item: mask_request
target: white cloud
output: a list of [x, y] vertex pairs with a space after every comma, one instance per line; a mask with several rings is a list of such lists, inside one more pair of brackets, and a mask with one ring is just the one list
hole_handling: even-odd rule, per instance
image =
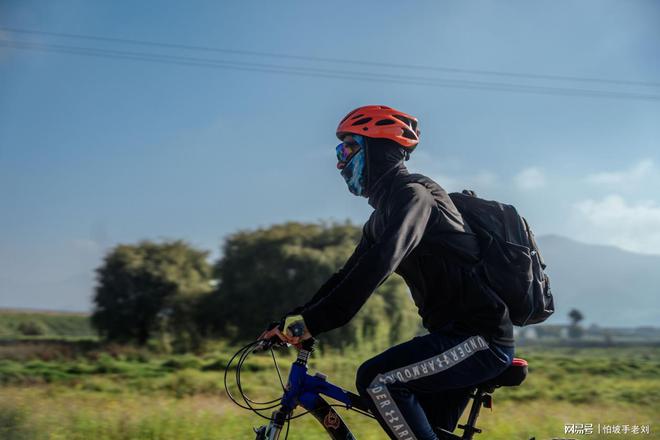
[[599, 185], [628, 185], [642, 182], [649, 177], [655, 172], [655, 165], [653, 161], [649, 159], [644, 159], [628, 169], [620, 171], [594, 173], [586, 176], [586, 181], [589, 183]]
[[481, 171], [483, 172], [478, 173], [474, 178], [476, 184], [481, 186], [488, 187], [496, 185], [499, 183], [499, 179], [497, 175], [491, 172], [485, 171]]
[[644, 253], [660, 253], [660, 205], [653, 201], [648, 200], [633, 203], [627, 202], [621, 195], [613, 194], [605, 197], [601, 200], [588, 199], [574, 204], [579, 220], [583, 221], [586, 227], [584, 231], [588, 239], [617, 246], [632, 251]]
[[543, 171], [537, 167], [529, 167], [524, 169], [514, 177], [514, 182], [519, 189], [526, 190], [533, 190], [545, 187], [547, 182], [545, 175]]

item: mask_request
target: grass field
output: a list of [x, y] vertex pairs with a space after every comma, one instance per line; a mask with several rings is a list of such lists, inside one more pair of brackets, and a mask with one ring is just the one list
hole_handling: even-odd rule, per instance
[[[222, 383], [224, 368], [233, 349], [220, 345], [207, 354], [198, 356], [189, 355], [163, 356], [136, 349], [120, 347], [90, 350], [83, 354], [51, 356], [46, 360], [7, 353], [0, 361], [0, 439], [97, 439], [101, 440], [136, 439], [252, 439], [251, 427], [262, 424], [258, 417], [235, 406], [227, 399]], [[650, 425], [651, 435], [627, 435], [636, 438], [660, 438], [655, 431], [660, 427], [660, 348], [561, 349], [519, 348], [517, 355], [530, 361], [530, 375], [522, 387], [497, 390], [493, 412], [484, 410], [478, 424], [485, 430], [484, 439], [509, 439], [567, 437], [593, 439], [619, 438], [625, 435], [564, 435], [564, 423], [585, 423], [619, 425]], [[244, 385], [251, 398], [274, 399], [278, 394], [278, 381], [269, 357], [261, 355], [248, 360], [243, 378]], [[334, 383], [353, 389], [355, 369], [368, 353], [314, 355], [309, 369], [324, 371]], [[358, 439], [385, 439], [374, 421], [352, 412], [343, 411]], [[303, 417], [292, 422], [289, 439], [323, 439], [322, 430], [311, 417]], [[291, 363], [293, 352], [278, 352], [282, 367]]]
[[96, 338], [96, 333], [91, 328], [89, 314], [69, 312], [52, 312], [8, 309], [0, 309], [0, 339], [33, 338], [37, 337], [48, 338]]

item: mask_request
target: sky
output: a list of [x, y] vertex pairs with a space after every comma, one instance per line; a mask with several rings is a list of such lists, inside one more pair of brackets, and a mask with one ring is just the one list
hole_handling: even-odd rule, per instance
[[[112, 246], [143, 240], [183, 239], [218, 258], [224, 237], [241, 229], [252, 229], [286, 221], [346, 220], [363, 224], [371, 210], [364, 199], [350, 195], [334, 164], [335, 125], [351, 109], [368, 103], [389, 105], [420, 118], [421, 142], [408, 163], [411, 170], [429, 175], [449, 191], [473, 188], [482, 197], [514, 204], [539, 235], [558, 234], [583, 242], [613, 245], [634, 252], [660, 254], [660, 3], [651, 0], [507, 1], [316, 2], [302, 1], [168, 1], [114, 2], [0, 0], [0, 307], [30, 307], [69, 310], [89, 310], [94, 283], [93, 271]], [[220, 49], [199, 50], [59, 36], [53, 33]], [[72, 47], [106, 51], [103, 56], [72, 54]]]

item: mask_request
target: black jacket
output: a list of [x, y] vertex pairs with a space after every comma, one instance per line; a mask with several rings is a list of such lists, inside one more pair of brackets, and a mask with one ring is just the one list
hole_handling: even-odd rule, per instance
[[455, 332], [465, 334], [480, 334], [489, 340], [507, 346], [514, 346], [512, 326], [506, 305], [483, 281], [474, 267], [479, 258], [479, 248], [476, 237], [467, 226], [445, 190], [429, 178], [419, 175], [410, 175], [403, 163], [403, 152], [384, 141], [369, 140], [367, 147], [367, 189], [370, 203], [375, 209], [363, 228], [362, 237], [353, 254], [341, 269], [324, 284], [309, 302], [299, 309], [311, 334], [315, 335], [344, 325], [354, 316], [374, 291], [393, 271], [402, 276], [409, 288], [425, 327], [430, 331], [450, 328]]

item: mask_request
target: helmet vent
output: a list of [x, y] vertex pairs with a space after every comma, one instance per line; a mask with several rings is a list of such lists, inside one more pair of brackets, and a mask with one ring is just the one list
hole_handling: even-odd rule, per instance
[[362, 117], [365, 115], [362, 113], [360, 114], [359, 114], [351, 118], [351, 120], [354, 120]]
[[411, 125], [410, 119], [401, 115], [398, 115], [394, 114], [393, 117], [398, 119], [404, 123], [409, 126]]
[[371, 117], [367, 117], [358, 120], [352, 123], [352, 126], [362, 125], [367, 123], [373, 119]]
[[404, 128], [403, 129], [402, 137], [403, 135], [404, 137], [412, 140], [416, 140], [418, 139], [415, 133], [408, 129]]
[[347, 120], [350, 116], [354, 114], [357, 110], [354, 110], [354, 111], [345, 116], [341, 121], [340, 124]]
[[382, 119], [378, 121], [374, 124], [378, 126], [391, 125], [395, 124], [395, 121], [394, 121], [390, 119]]

